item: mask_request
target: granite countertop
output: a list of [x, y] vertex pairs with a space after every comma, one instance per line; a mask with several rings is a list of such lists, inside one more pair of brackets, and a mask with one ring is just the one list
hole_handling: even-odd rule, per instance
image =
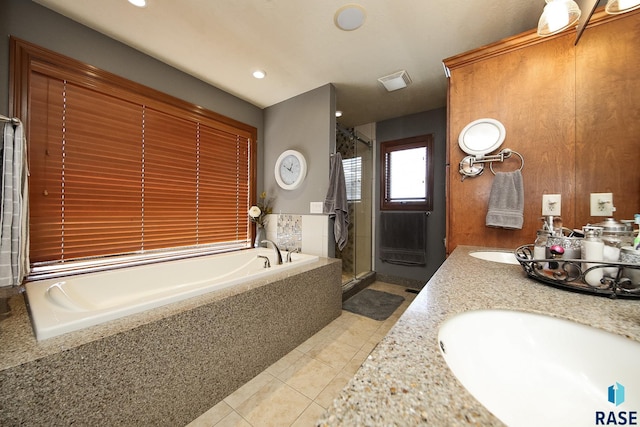
[[561, 290], [528, 278], [520, 266], [485, 261], [469, 256], [469, 252], [488, 248], [459, 246], [448, 258], [408, 308], [393, 328], [375, 349], [319, 421], [317, 426], [444, 425], [477, 425], [486, 426], [503, 425], [459, 383], [447, 366], [438, 348], [437, 335], [440, 324], [456, 314], [470, 310], [487, 309], [504, 309], [538, 313], [564, 318], [622, 335], [640, 342], [640, 300], [616, 299]]

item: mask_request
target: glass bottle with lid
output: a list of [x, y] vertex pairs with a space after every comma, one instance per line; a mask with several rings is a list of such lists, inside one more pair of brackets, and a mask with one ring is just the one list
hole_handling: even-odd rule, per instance
[[[590, 226], [584, 226], [583, 231], [585, 236], [581, 243], [581, 249], [582, 259], [588, 261], [596, 261], [594, 262], [586, 262], [582, 263], [582, 270], [585, 271], [603, 261], [604, 253], [604, 243], [601, 237], [602, 233], [602, 227]], [[588, 284], [594, 287], [600, 285], [603, 274], [603, 268], [597, 268], [586, 273], [583, 280]]]
[[[603, 221], [592, 226], [602, 228], [602, 233], [601, 238], [604, 243], [603, 260], [606, 262], [618, 262], [620, 258], [620, 249], [624, 246], [630, 246], [633, 240], [633, 231], [629, 229], [628, 225], [617, 221], [613, 218], [607, 218]], [[614, 277], [617, 273], [619, 268], [611, 267], [603, 269], [606, 276]]]
[[607, 218], [601, 222], [594, 224], [588, 224], [588, 226], [601, 227], [602, 229], [602, 239], [607, 245], [620, 247], [621, 246], [627, 246], [631, 244], [633, 240], [633, 228], [629, 221], [621, 222], [617, 221], [613, 218]]
[[547, 230], [538, 230], [536, 239], [534, 243], [534, 252], [533, 256], [535, 260], [540, 260], [549, 258], [547, 251], [547, 242], [551, 232]]

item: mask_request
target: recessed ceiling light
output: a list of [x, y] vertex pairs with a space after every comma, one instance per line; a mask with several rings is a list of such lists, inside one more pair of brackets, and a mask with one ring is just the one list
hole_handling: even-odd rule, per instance
[[335, 112], [335, 116], [337, 117], [341, 117], [343, 113], [341, 112], [343, 111], [338, 110]]
[[266, 72], [262, 70], [255, 70], [252, 74], [254, 78], [258, 79], [262, 79], [266, 77]]
[[345, 31], [352, 31], [357, 29], [363, 25], [366, 15], [365, 10], [362, 6], [355, 4], [347, 4], [337, 10], [334, 16], [334, 22], [337, 27]]
[[145, 0], [128, 0], [130, 4], [131, 4], [137, 7], [146, 7], [147, 3], [147, 1]]

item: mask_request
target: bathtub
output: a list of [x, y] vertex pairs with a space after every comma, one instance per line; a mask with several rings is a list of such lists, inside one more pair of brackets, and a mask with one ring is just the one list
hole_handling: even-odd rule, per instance
[[[273, 248], [258, 248], [240, 251], [118, 269], [95, 273], [89, 273], [61, 278], [34, 281], [26, 284], [26, 296], [33, 326], [37, 340], [43, 340], [147, 310], [225, 288], [251, 280], [265, 277], [317, 261], [317, 256], [295, 253], [291, 254], [291, 261], [278, 265], [274, 262], [275, 254]], [[265, 259], [258, 256], [269, 257], [272, 266], [265, 269]]]

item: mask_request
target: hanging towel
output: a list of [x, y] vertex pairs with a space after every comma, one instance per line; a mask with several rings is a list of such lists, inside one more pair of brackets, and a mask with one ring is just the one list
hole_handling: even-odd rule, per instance
[[0, 231], [0, 287], [17, 286], [21, 284], [24, 278], [28, 273], [28, 226], [27, 222], [28, 194], [26, 139], [24, 137], [24, 129], [22, 123], [8, 123], [4, 126], [2, 146], [2, 161], [3, 165], [2, 188], [0, 199]]
[[324, 203], [323, 212], [330, 215], [329, 217], [334, 219], [334, 231], [335, 241], [341, 251], [346, 246], [348, 237], [349, 214], [347, 200], [345, 179], [341, 154], [336, 153], [331, 156], [330, 163], [330, 170], [329, 185]]
[[411, 266], [422, 266], [427, 264], [427, 253], [426, 249], [427, 235], [427, 212], [392, 212], [382, 211], [380, 214], [380, 241], [379, 256], [382, 261], [392, 264]]
[[507, 229], [522, 229], [523, 223], [524, 196], [523, 181], [520, 169], [512, 172], [496, 172], [490, 194], [489, 200], [488, 211], [486, 217], [486, 227], [499, 227]]

